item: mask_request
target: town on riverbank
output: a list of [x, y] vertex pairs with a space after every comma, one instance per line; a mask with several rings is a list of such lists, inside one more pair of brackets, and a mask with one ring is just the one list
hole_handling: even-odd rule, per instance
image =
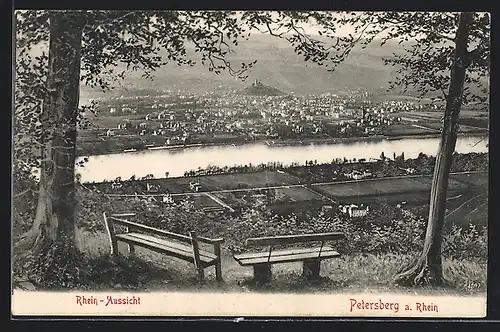
[[[174, 149], [205, 146], [238, 145], [259, 142], [273, 146], [280, 145], [292, 146], [319, 143], [330, 144], [357, 141], [376, 141], [384, 139], [400, 139], [406, 137], [439, 137], [441, 123], [443, 102], [412, 98], [397, 100], [354, 90], [340, 95], [331, 93], [320, 95], [277, 95], [234, 93], [197, 95], [185, 94], [163, 94], [159, 92], [150, 95], [131, 97], [116, 97], [99, 100], [99, 116], [87, 114], [87, 126], [79, 131], [77, 154], [81, 156], [163, 149]], [[477, 107], [462, 111], [459, 134], [480, 136], [486, 134], [488, 126], [488, 111]]]

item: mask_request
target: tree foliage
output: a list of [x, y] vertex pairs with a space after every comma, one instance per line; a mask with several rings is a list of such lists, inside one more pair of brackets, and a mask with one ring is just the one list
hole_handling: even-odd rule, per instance
[[[451, 69], [455, 50], [455, 37], [459, 22], [460, 13], [442, 12], [364, 12], [362, 13], [340, 13], [332, 24], [352, 26], [354, 33], [342, 39], [344, 44], [350, 41], [352, 45], [359, 44], [365, 48], [371, 43], [378, 43], [382, 46], [390, 41], [397, 41], [401, 48], [401, 52], [394, 53], [392, 57], [383, 60], [387, 65], [396, 66], [399, 74], [391, 84], [390, 89], [400, 86], [404, 88], [405, 93], [411, 86], [423, 95], [428, 95], [434, 92], [441, 92], [446, 100], [446, 91], [450, 82]], [[488, 81], [490, 61], [490, 16], [486, 13], [474, 13], [469, 36], [469, 57], [465, 60], [468, 72], [466, 78], [463, 99], [464, 104], [486, 101], [489, 85]], [[343, 52], [347, 55], [352, 48], [346, 48]]]

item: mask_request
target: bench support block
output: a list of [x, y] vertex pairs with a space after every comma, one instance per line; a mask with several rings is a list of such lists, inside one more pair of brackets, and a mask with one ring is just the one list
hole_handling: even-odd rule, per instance
[[132, 244], [128, 244], [129, 256], [130, 257], [134, 257], [135, 255], [135, 246]]
[[217, 261], [215, 265], [216, 279], [216, 281], [220, 283], [221, 282], [223, 281], [222, 276], [222, 271], [221, 252], [220, 243], [216, 243], [214, 246], [215, 255], [217, 256]]
[[253, 266], [254, 272], [254, 281], [260, 283], [264, 283], [270, 281], [271, 277], [271, 264], [265, 263], [261, 263], [263, 264], [257, 264]]
[[320, 277], [320, 260], [318, 259], [311, 259], [309, 260], [304, 260], [303, 265], [303, 276], [309, 280], [318, 280]]

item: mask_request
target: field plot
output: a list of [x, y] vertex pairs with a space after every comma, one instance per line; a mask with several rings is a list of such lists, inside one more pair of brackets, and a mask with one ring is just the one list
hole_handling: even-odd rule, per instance
[[194, 202], [195, 206], [199, 208], [219, 208], [223, 209], [225, 208], [208, 196], [204, 194], [199, 194], [201, 195], [194, 195], [191, 197]]
[[[448, 181], [448, 190], [455, 190], [466, 189], [470, 186], [469, 185], [464, 183], [457, 180], [456, 175], [450, 175], [450, 177]], [[426, 187], [426, 191], [431, 189], [432, 181], [432, 177], [430, 176], [422, 176], [420, 177], [407, 178], [408, 180], [412, 180], [418, 182]], [[458, 177], [459, 179], [461, 175], [465, 176], [468, 174], [460, 174], [459, 173]], [[408, 188], [408, 190], [412, 190], [414, 189]], [[417, 190], [419, 189], [415, 189], [413, 190]]]
[[224, 202], [228, 205], [232, 207], [238, 207], [247, 205], [247, 203], [244, 199], [240, 199], [246, 195], [240, 193], [234, 194], [236, 193], [228, 193], [224, 192], [222, 193], [216, 193], [212, 194], [219, 199]]
[[[397, 192], [386, 194], [381, 195], [363, 196], [347, 196], [335, 198], [336, 202], [340, 204], [372, 204], [377, 203], [402, 204], [406, 207], [412, 207], [425, 205], [429, 203], [430, 197], [430, 191], [418, 191], [413, 192]], [[448, 199], [453, 199], [461, 194], [459, 190], [448, 190], [447, 195]]]
[[[424, 176], [420, 177], [413, 177], [381, 179], [365, 181], [361, 181], [344, 183], [314, 186], [333, 197], [367, 196], [382, 195], [388, 195], [400, 193], [423, 192], [429, 191], [431, 187], [432, 178], [428, 176]], [[460, 189], [464, 189], [468, 187], [460, 182], [450, 179], [449, 184], [449, 190]]]
[[138, 115], [128, 114], [126, 115], [116, 115], [112, 116], [106, 115], [100, 115], [97, 117], [91, 117], [89, 120], [96, 126], [100, 128], [117, 128], [119, 124], [129, 119], [133, 124], [137, 124], [141, 122], [145, 122], [145, 115]]
[[[479, 111], [471, 110], [462, 110], [460, 113], [460, 117], [458, 120], [459, 124], [468, 125], [487, 129], [489, 120], [489, 116], [488, 112]], [[416, 112], [397, 112], [392, 115], [411, 118], [419, 120], [422, 123], [428, 124], [430, 122], [435, 122], [440, 123], [443, 115], [443, 111], [420, 111]]]
[[450, 180], [454, 180], [454, 181], [463, 183], [467, 185], [478, 186], [483, 187], [487, 187], [489, 183], [488, 176], [488, 172], [476, 172], [472, 173], [452, 174], [450, 176]]
[[468, 212], [463, 214], [461, 220], [454, 221], [457, 223], [459, 222], [463, 225], [472, 224], [479, 226], [488, 226], [488, 201], [483, 198], [482, 203], [478, 206]]
[[[488, 198], [486, 193], [474, 194], [463, 195], [457, 199], [450, 199], [447, 203], [447, 209], [445, 219], [446, 226], [450, 227], [452, 225], [462, 226], [467, 228], [470, 224], [481, 227], [482, 226], [486, 226], [488, 222]], [[430, 205], [426, 204], [423, 210], [419, 210], [420, 215], [425, 218], [427, 217]]]
[[196, 179], [186, 178], [173, 178], [171, 179], [160, 179], [148, 180], [148, 183], [155, 184], [160, 186], [160, 191], [172, 193], [181, 193], [192, 192], [189, 185], [190, 182], [196, 182]]
[[[431, 121], [426, 121], [418, 124], [419, 125], [423, 127], [427, 127], [434, 130], [441, 130], [443, 125], [441, 122]], [[473, 127], [467, 125], [461, 124], [459, 127], [459, 132], [464, 133], [484, 132], [484, 129]], [[468, 119], [463, 119], [466, 120]]]
[[397, 192], [427, 190], [429, 186], [421, 181], [417, 181], [409, 178], [401, 178], [399, 179], [383, 179], [368, 181], [361, 181], [317, 186], [323, 191], [328, 194], [335, 197], [352, 196], [358, 196], [388, 194]]
[[423, 118], [438, 120], [442, 118], [443, 114], [443, 111], [419, 111], [417, 112], [412, 112], [409, 114], [407, 115], [412, 116]]
[[429, 134], [435, 133], [435, 130], [423, 128], [421, 127], [416, 127], [411, 124], [393, 124], [395, 125], [391, 125], [388, 127], [383, 129], [383, 134], [393, 136], [406, 135]]
[[482, 128], [487, 129], [488, 129], [489, 125], [489, 119], [487, 118], [460, 118], [459, 117], [458, 122], [460, 125], [465, 125]]
[[162, 183], [162, 187], [172, 193], [184, 193], [193, 192], [190, 186], [190, 183], [199, 183], [200, 185], [199, 191], [214, 191], [221, 190], [221, 188], [212, 184], [209, 181], [203, 180], [207, 177], [180, 177], [182, 178], [177, 178], [157, 180], [160, 183]]
[[433, 112], [415, 111], [413, 112], [396, 112], [392, 114], [393, 116], [404, 117], [418, 120], [423, 123], [427, 121], [437, 121], [439, 122], [443, 115], [443, 112]]
[[467, 109], [463, 109], [462, 111], [461, 109], [460, 116], [462, 118], [486, 118], [486, 120], [489, 116], [489, 112], [488, 111], [480, 110]]
[[97, 183], [92, 185], [102, 190], [106, 189], [105, 192], [117, 194], [134, 193], [134, 191], [141, 191], [145, 192], [147, 189], [147, 184], [158, 186], [159, 190], [148, 193], [155, 194], [169, 193], [174, 194], [181, 194], [194, 192], [189, 183], [199, 183], [199, 192], [228, 190], [241, 189], [252, 189], [263, 188], [273, 186], [282, 186], [298, 184], [300, 179], [291, 175], [284, 173], [268, 171], [260, 172], [234, 174], [212, 175], [158, 179], [138, 180], [132, 182], [124, 182], [122, 189], [111, 189], [111, 184]]
[[276, 172], [265, 171], [263, 172], [233, 174], [213, 175], [196, 177], [199, 181], [202, 187], [208, 186], [206, 187], [216, 188], [212, 190], [222, 190], [246, 188], [257, 188], [273, 186], [288, 185], [296, 184], [300, 183], [300, 179], [288, 174]]
[[275, 196], [277, 201], [289, 201], [293, 202], [302, 201], [316, 201], [325, 200], [321, 196], [306, 188], [302, 187], [295, 187], [293, 188], [285, 188], [275, 189]]

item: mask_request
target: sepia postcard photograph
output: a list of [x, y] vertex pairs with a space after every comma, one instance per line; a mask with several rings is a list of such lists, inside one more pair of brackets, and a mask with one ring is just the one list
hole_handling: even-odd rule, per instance
[[12, 316], [298, 317], [485, 318], [487, 309], [490, 49], [490, 13], [483, 12], [151, 10], [17, 10], [13, 12], [13, 103], [11, 309]]

